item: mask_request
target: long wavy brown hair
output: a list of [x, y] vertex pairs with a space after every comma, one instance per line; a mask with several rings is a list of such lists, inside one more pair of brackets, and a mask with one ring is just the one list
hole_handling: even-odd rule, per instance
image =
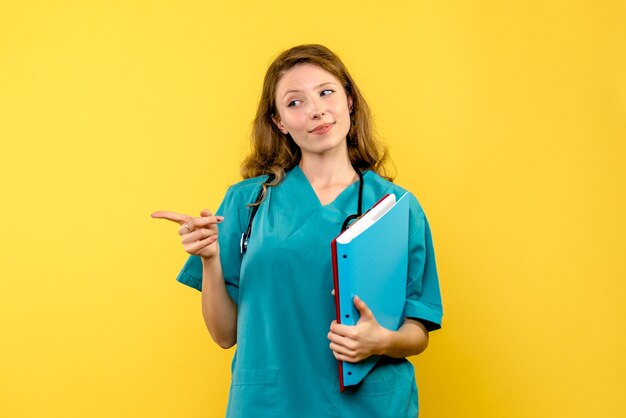
[[261, 96], [251, 132], [251, 152], [242, 163], [241, 172], [244, 179], [266, 174], [270, 176], [263, 186], [264, 194], [267, 186], [273, 186], [281, 181], [287, 171], [293, 168], [301, 161], [301, 151], [289, 134], [283, 134], [273, 122], [272, 117], [277, 114], [275, 95], [277, 84], [286, 71], [299, 64], [310, 63], [318, 66], [330, 73], [341, 83], [347, 95], [352, 96], [353, 104], [350, 127], [347, 137], [348, 155], [353, 166], [361, 171], [372, 170], [391, 181], [384, 166], [388, 158], [387, 148], [378, 141], [374, 132], [370, 109], [353, 79], [339, 57], [326, 47], [318, 44], [304, 44], [289, 49], [283, 52], [275, 59], [266, 72]]

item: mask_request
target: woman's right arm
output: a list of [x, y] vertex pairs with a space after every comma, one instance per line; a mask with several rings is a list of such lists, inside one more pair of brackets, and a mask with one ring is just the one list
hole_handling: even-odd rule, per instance
[[[218, 248], [218, 254], [210, 258], [202, 258], [202, 312], [205, 323], [213, 340], [221, 347], [225, 349], [234, 346], [237, 339], [237, 306], [230, 296], [227, 291], [222, 271]], [[213, 245], [218, 245], [217, 242]]]
[[191, 255], [199, 256], [202, 261], [202, 310], [204, 321], [213, 340], [222, 348], [230, 348], [236, 343], [237, 327], [237, 306], [228, 293], [226, 287], [219, 255], [218, 230], [217, 224], [221, 223], [224, 218], [220, 216], [214, 216], [207, 210], [202, 210], [200, 218], [194, 218], [188, 215], [164, 211], [154, 212], [151, 216], [155, 218], [167, 219], [181, 225], [178, 231], [185, 251]]

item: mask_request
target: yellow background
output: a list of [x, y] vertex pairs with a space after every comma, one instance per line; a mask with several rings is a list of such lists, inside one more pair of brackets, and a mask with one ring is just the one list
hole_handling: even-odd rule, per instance
[[266, 68], [278, 53], [299, 43], [322, 43], [340, 54], [373, 108], [377, 129], [389, 147], [398, 174], [396, 182], [413, 191], [424, 206], [433, 230], [445, 310], [443, 330], [433, 333], [428, 351], [413, 359], [420, 392], [421, 416], [428, 418], [481, 417], [626, 417], [624, 389], [626, 342], [626, 221], [626, 3], [622, 1], [407, 1], [386, 3], [355, 1], [278, 2], [119, 1], [2, 1], [0, 8], [0, 417], [220, 417], [226, 405], [232, 350], [222, 351], [210, 340], [201, 316], [199, 293], [174, 281], [186, 257], [173, 224], [149, 218], [153, 210], [171, 210], [196, 214], [204, 207], [216, 209], [228, 184], [236, 182]]

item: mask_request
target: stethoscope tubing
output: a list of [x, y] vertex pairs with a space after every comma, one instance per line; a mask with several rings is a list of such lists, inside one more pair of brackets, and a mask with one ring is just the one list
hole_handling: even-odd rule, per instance
[[[249, 239], [251, 235], [252, 225], [255, 216], [258, 210], [264, 191], [262, 186], [254, 203], [246, 231], [242, 234], [240, 242], [240, 251], [243, 256], [246, 253]], [[341, 228], [341, 232], [343, 232], [348, 228], [350, 221], [357, 219], [362, 215], [362, 201], [364, 181], [363, 174], [359, 169], [355, 168], [355, 169], [359, 178], [359, 189], [358, 196], [357, 213], [347, 217], [344, 221]]]

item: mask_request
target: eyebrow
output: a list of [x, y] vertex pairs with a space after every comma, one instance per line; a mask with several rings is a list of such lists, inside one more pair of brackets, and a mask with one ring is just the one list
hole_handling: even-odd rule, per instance
[[[319, 88], [326, 85], [330, 84], [335, 85], [335, 83], [331, 82], [325, 82], [327, 83], [323, 83], [315, 87], [315, 88]], [[301, 92], [303, 90], [290, 90], [284, 93], [283, 98], [289, 93], [297, 92]]]

